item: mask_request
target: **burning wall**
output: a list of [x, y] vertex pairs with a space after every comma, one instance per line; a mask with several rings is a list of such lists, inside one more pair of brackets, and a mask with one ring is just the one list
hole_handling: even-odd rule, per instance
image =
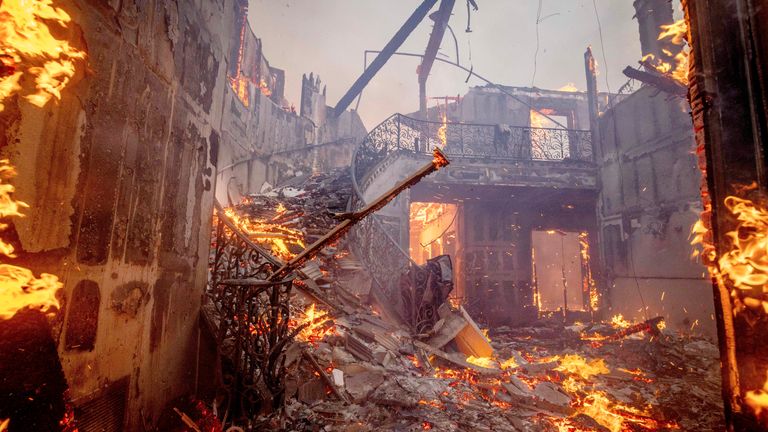
[[[319, 78], [303, 79], [300, 113], [276, 91], [286, 85], [273, 78], [285, 75], [270, 66], [262, 53], [262, 42], [255, 35], [247, 22], [238, 21], [244, 25], [233, 36], [233, 43], [241, 49], [232, 48], [232, 54], [235, 58], [228, 73], [230, 84], [224, 95], [223, 118], [219, 148], [219, 169], [217, 175], [216, 198], [223, 204], [236, 203], [241, 195], [258, 192], [265, 182], [275, 186], [290, 179], [318, 171], [349, 165], [355, 144], [367, 133], [358, 114], [349, 110], [338, 117], [326, 115], [324, 92], [319, 87]], [[237, 15], [245, 11], [238, 6]]]
[[[17, 167], [16, 196], [30, 205], [26, 218], [13, 221], [7, 237], [17, 249], [17, 260], [35, 271], [59, 275], [64, 286], [60, 328], [56, 327], [59, 355], [76, 405], [85, 419], [96, 412], [88, 408], [100, 406], [110, 412], [131, 412], [125, 430], [134, 430], [154, 419], [168, 399], [193, 389], [196, 371], [187, 366], [195, 359], [197, 315], [207, 269], [198, 263], [208, 250], [213, 181], [226, 83], [226, 51], [229, 41], [219, 39], [234, 19], [233, 2], [164, 1], [148, 5], [130, 1], [100, 4], [77, 0], [63, 0], [52, 2], [72, 17], [72, 24], [54, 34], [88, 53], [87, 61], [78, 64], [67, 88], [60, 89], [61, 98], [42, 105], [21, 97], [7, 99], [0, 120], [0, 158], [7, 158]], [[117, 415], [118, 429], [123, 417]]]

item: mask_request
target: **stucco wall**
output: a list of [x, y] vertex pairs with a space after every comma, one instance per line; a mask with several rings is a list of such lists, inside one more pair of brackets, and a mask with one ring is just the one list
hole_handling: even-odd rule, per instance
[[[359, 117], [348, 113], [321, 126], [279, 107], [256, 90], [248, 109], [233, 94], [227, 76], [240, 11], [239, 0], [168, 0], [144, 3], [134, 0], [60, 0], [56, 5], [71, 15], [73, 23], [65, 38], [89, 54], [61, 98], [39, 109], [19, 97], [6, 102], [0, 118], [0, 158], [8, 158], [18, 170], [16, 198], [29, 203], [25, 218], [14, 219], [9, 236], [20, 252], [16, 261], [38, 272], [57, 274], [63, 283], [63, 305], [56, 328], [59, 352], [76, 407], [90, 402], [116, 383], [127, 383], [126, 430], [137, 430], [154, 422], [169, 399], [194, 391], [197, 377], [213, 373], [213, 364], [197, 364], [199, 306], [207, 277], [213, 193], [239, 181], [247, 192], [295, 171], [312, 169], [312, 163], [330, 165], [348, 162], [354, 141], [316, 146], [343, 137], [365, 134]], [[254, 160], [225, 171], [221, 168], [243, 159]], [[226, 172], [217, 182], [217, 170]]]
[[[601, 242], [606, 255], [607, 272], [604, 281], [608, 287], [612, 313], [620, 313], [635, 319], [664, 315], [670, 328], [714, 334], [713, 304], [711, 287], [703, 266], [691, 258], [690, 230], [701, 209], [699, 186], [701, 177], [696, 165], [692, 127], [685, 100], [672, 97], [649, 87], [643, 87], [603, 115], [600, 121], [602, 144], [598, 152], [601, 189], [599, 213], [601, 224]], [[643, 302], [647, 308], [647, 314], [642, 313]]]

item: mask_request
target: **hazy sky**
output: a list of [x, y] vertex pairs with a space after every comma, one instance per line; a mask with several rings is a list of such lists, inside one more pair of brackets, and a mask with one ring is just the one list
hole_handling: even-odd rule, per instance
[[[474, 65], [474, 71], [499, 84], [530, 87], [533, 78], [536, 47], [536, 21], [540, 2], [539, 49], [534, 86], [555, 89], [572, 82], [580, 91], [586, 88], [582, 53], [591, 44], [599, 65], [598, 85], [601, 91], [607, 90], [606, 79], [614, 92], [627, 80], [620, 71], [627, 65], [635, 66], [641, 56], [638, 29], [631, 0], [594, 0], [602, 27], [605, 56], [604, 60], [593, 0], [476, 0], [481, 9], [471, 14], [472, 33], [466, 33], [467, 19], [466, 1], [457, 0], [450, 24], [457, 36], [461, 65]], [[364, 50], [379, 50], [384, 46], [422, 0], [250, 0], [249, 19], [255, 34], [263, 40], [264, 52], [271, 65], [286, 70], [286, 96], [294, 105], [299, 106], [302, 73], [315, 72], [327, 86], [327, 105], [334, 106], [363, 70]], [[394, 112], [412, 112], [418, 110], [418, 89], [416, 69], [420, 59], [394, 56], [365, 89], [359, 111], [369, 129]], [[428, 80], [428, 97], [464, 94], [469, 86], [483, 84], [473, 77], [465, 84], [467, 73], [437, 61]], [[433, 22], [426, 18], [399, 50], [423, 54]], [[447, 32], [438, 55], [455, 60], [455, 43]]]

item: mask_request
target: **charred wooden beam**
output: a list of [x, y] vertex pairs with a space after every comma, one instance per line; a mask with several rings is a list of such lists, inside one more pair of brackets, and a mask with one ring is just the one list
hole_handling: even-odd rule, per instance
[[402, 192], [419, 182], [423, 178], [450, 163], [446, 156], [436, 147], [432, 160], [416, 172], [395, 186], [365, 207], [353, 213], [343, 215], [344, 220], [329, 232], [276, 271], [270, 275], [269, 280], [280, 280], [303, 265], [310, 260], [329, 244], [337, 240], [352, 228], [356, 223], [385, 206]]
[[655, 73], [646, 72], [627, 66], [623, 71], [624, 75], [631, 78], [652, 86], [662, 91], [681, 97], [686, 97], [688, 92], [688, 88], [678, 83], [670, 77]]
[[339, 101], [334, 108], [334, 115], [337, 117], [341, 115], [355, 98], [386, 63], [423, 19], [438, 0], [424, 0], [392, 38]]

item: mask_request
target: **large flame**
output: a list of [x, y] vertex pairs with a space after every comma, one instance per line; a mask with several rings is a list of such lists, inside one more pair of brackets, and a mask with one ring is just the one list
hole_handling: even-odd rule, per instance
[[657, 40], [663, 40], [668, 39], [670, 43], [681, 47], [679, 52], [673, 55], [670, 51], [664, 50], [664, 54], [674, 59], [672, 63], [657, 59], [652, 53], [644, 56], [641, 62], [650, 65], [660, 72], [669, 76], [681, 84], [686, 86], [688, 85], [689, 57], [690, 49], [686, 41], [687, 31], [687, 24], [683, 18], [672, 24], [660, 26], [661, 31]]
[[[296, 254], [291, 250], [291, 246], [297, 247], [302, 249], [305, 248], [304, 235], [302, 231], [284, 226], [278, 223], [271, 222], [265, 219], [244, 217], [239, 215], [232, 207], [224, 209], [225, 216], [253, 240], [258, 243], [267, 245], [275, 256], [282, 259], [289, 260], [293, 258]], [[286, 211], [284, 207], [278, 207], [278, 218]]]
[[[692, 228], [692, 245], [702, 245], [704, 251], [700, 253], [712, 276], [721, 282], [729, 281], [736, 290], [731, 292], [735, 305], [734, 313], [738, 313], [746, 307], [768, 313], [768, 302], [759, 298], [768, 292], [768, 230], [768, 209], [753, 201], [735, 196], [728, 196], [724, 201], [725, 208], [735, 217], [736, 225], [732, 231], [728, 231], [725, 235], [730, 241], [730, 246], [718, 257], [711, 241], [709, 229], [702, 220], [697, 221]], [[698, 251], [694, 249], [693, 256], [699, 255]]]
[[314, 344], [322, 340], [327, 336], [336, 333], [336, 329], [327, 313], [317, 308], [314, 302], [303, 311], [302, 317], [292, 322], [290, 327], [295, 328], [303, 327], [296, 336], [296, 339]]
[[[704, 250], [700, 253], [711, 275], [720, 286], [730, 285], [730, 293], [733, 304], [733, 315], [739, 314], [749, 309], [760, 314], [768, 314], [768, 303], [765, 299], [768, 292], [768, 210], [762, 205], [747, 199], [729, 195], [724, 201], [725, 208], [735, 217], [736, 226], [724, 236], [730, 240], [718, 257], [712, 241], [711, 232], [702, 220], [697, 221], [692, 228], [692, 245], [701, 245]], [[768, 410], [768, 376], [762, 388], [746, 391], [744, 398], [745, 403], [759, 417], [764, 410]], [[700, 254], [695, 250], [693, 256]], [[752, 186], [742, 189], [750, 190]]]
[[[48, 24], [54, 24], [64, 27], [72, 20], [65, 11], [53, 6], [51, 0], [5, 0], [0, 3], [0, 59], [2, 63], [0, 70], [0, 111], [4, 110], [4, 100], [13, 94], [19, 92], [32, 104], [42, 107], [52, 98], [61, 99], [61, 91], [75, 74], [75, 61], [86, 57], [84, 52], [72, 46], [66, 41], [54, 37]], [[34, 81], [34, 88], [26, 84], [27, 80]]]
[[[49, 312], [59, 307], [59, 303], [56, 297], [56, 293], [62, 286], [57, 277], [53, 275], [44, 273], [37, 279], [30, 269], [8, 264], [0, 264], [0, 319], [10, 319], [18, 310], [28, 307], [37, 308], [44, 312]], [[15, 176], [16, 172], [7, 160], [0, 160], [0, 219], [24, 216], [19, 212], [23, 208], [29, 207], [24, 203], [13, 198], [14, 187], [8, 183], [9, 179]], [[0, 255], [15, 257], [13, 245], [0, 238]], [[0, 233], [9, 227], [5, 224], [0, 223]]]

